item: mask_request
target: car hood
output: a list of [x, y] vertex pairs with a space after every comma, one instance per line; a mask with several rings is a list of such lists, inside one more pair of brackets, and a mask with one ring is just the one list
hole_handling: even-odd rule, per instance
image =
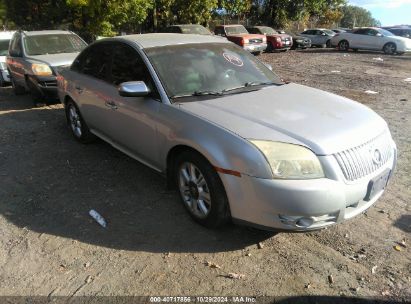
[[260, 39], [265, 38], [265, 35], [259, 34], [232, 34], [228, 35], [230, 37], [234, 37], [250, 39]]
[[75, 58], [76, 58], [78, 54], [77, 52], [75, 53], [69, 53], [51, 54], [41, 55], [29, 56], [28, 59], [30, 60], [39, 61], [47, 64], [53, 67], [71, 65]]
[[271, 86], [255, 91], [229, 95], [223, 97], [193, 102], [180, 103], [180, 108], [210, 121], [246, 139], [251, 139], [288, 142], [307, 146], [318, 155], [329, 155], [360, 145], [379, 135], [387, 129], [387, 124], [383, 119], [370, 109], [356, 102], [340, 96], [313, 88], [291, 83], [279, 86]]

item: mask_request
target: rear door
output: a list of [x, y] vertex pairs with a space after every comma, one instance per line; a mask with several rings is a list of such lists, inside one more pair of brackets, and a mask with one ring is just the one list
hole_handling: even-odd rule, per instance
[[367, 33], [368, 29], [364, 28], [365, 29], [359, 29], [355, 31], [351, 34], [347, 34], [348, 37], [348, 35], [350, 36], [349, 43], [351, 48], [366, 48], [365, 40]]
[[72, 80], [72, 86], [71, 90], [73, 99], [76, 101], [85, 120], [91, 130], [104, 138], [108, 137], [111, 123], [110, 119], [111, 109], [106, 103], [107, 97], [111, 91], [109, 88], [110, 82], [109, 78], [111, 66], [112, 54], [112, 46], [110, 42], [100, 42], [90, 46], [74, 61], [71, 70], [73, 71]]

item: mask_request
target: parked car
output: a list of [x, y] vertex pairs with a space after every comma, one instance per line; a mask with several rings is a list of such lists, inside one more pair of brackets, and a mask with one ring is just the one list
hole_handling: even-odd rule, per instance
[[281, 51], [286, 51], [290, 49], [293, 43], [292, 37], [286, 34], [281, 34], [276, 31], [270, 27], [264, 26], [255, 26], [251, 27], [247, 27], [247, 31], [252, 34], [261, 34], [266, 36], [267, 42], [267, 51], [274, 51], [278, 50]]
[[265, 35], [257, 34], [250, 34], [243, 25], [220, 25], [215, 27], [214, 34], [220, 36], [225, 37], [229, 40], [240, 46], [246, 50], [256, 55], [257, 55], [266, 50], [267, 46], [267, 39]]
[[290, 48], [295, 49], [299, 48], [303, 49], [310, 48], [311, 46], [311, 41], [309, 38], [302, 36], [290, 31], [278, 30], [277, 31], [284, 34], [287, 34], [292, 37], [293, 43], [292, 47]]
[[347, 32], [347, 30], [338, 28], [336, 29], [332, 29], [332, 31], [338, 34], [341, 33]]
[[326, 29], [311, 29], [303, 32], [299, 35], [309, 38], [311, 40], [312, 46], [321, 47], [325, 48], [326, 47], [331, 47], [331, 39], [336, 33], [330, 30]]
[[163, 31], [166, 33], [171, 33], [190, 34], [211, 35], [213, 34], [208, 30], [208, 29], [201, 25], [195, 24], [182, 24], [178, 25], [172, 25], [168, 27]]
[[339, 34], [332, 39], [331, 44], [334, 46], [338, 46], [339, 50], [344, 51], [351, 49], [355, 51], [360, 49], [365, 50], [373, 50], [382, 51], [386, 54], [402, 54], [411, 51], [411, 40], [406, 38], [397, 36], [386, 30], [378, 28], [359, 28], [350, 33], [345, 33]]
[[399, 27], [395, 28], [387, 28], [385, 29], [397, 36], [405, 37], [406, 38], [410, 38], [411, 40], [411, 28]]
[[396, 147], [385, 121], [369, 108], [346, 98], [302, 85], [284, 82], [258, 59], [234, 44], [218, 37], [175, 34], [145, 34], [110, 38], [93, 43], [77, 57], [70, 69], [63, 70], [57, 79], [60, 99], [64, 106], [69, 127], [75, 139], [81, 142], [90, 142], [96, 135], [120, 150], [166, 176], [170, 186], [177, 188], [183, 204], [196, 222], [209, 227], [221, 226], [230, 220], [259, 227], [306, 231], [325, 227], [351, 218], [370, 208], [382, 194], [392, 173], [396, 159]]
[[56, 76], [60, 69], [69, 66], [81, 50], [85, 48], [87, 44], [78, 36], [72, 32], [66, 31], [50, 30], [52, 31], [19, 31], [14, 34], [10, 43], [9, 54], [7, 57], [7, 64], [10, 74], [12, 85], [16, 94], [24, 94], [28, 89], [35, 102], [43, 101], [47, 101], [51, 99], [57, 99], [57, 85]]
[[7, 69], [6, 61], [6, 57], [8, 53], [9, 45], [11, 39], [14, 33], [15, 32], [6, 31], [2, 31], [4, 32], [0, 32], [0, 87], [2, 87], [10, 83], [10, 76]]

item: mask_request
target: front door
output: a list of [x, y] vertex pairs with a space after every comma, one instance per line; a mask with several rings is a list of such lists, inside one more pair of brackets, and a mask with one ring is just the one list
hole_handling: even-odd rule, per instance
[[[113, 55], [110, 82], [105, 90], [106, 94], [106, 104], [110, 109], [108, 116], [110, 119], [110, 127], [107, 131], [109, 136], [113, 143], [127, 153], [131, 154], [143, 162], [154, 167], [158, 165], [157, 129], [158, 119], [158, 112], [161, 102], [154, 83], [146, 66], [139, 53], [132, 47], [122, 42], [113, 42]], [[123, 97], [118, 94], [118, 87], [121, 83], [130, 81], [144, 81], [152, 92], [149, 96], [143, 97]]]

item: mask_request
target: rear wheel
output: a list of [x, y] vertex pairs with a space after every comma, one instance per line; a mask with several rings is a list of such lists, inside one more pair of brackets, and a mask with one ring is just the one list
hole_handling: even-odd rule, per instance
[[274, 50], [274, 48], [271, 42], [268, 42], [268, 43], [266, 51], [269, 52], [273, 52]]
[[388, 55], [392, 55], [396, 53], [396, 49], [397, 49], [395, 44], [390, 42], [385, 45], [384, 45], [383, 49], [384, 53]]
[[90, 131], [87, 125], [83, 119], [79, 110], [77, 106], [74, 101], [70, 100], [66, 103], [65, 108], [66, 116], [68, 125], [72, 133], [76, 140], [83, 143], [88, 143], [94, 141], [95, 137]]
[[349, 49], [349, 44], [347, 40], [343, 40], [338, 43], [338, 47], [340, 51], [348, 51]]
[[230, 215], [228, 201], [224, 187], [219, 176], [212, 165], [201, 155], [192, 151], [185, 151], [176, 157], [174, 174], [177, 186], [184, 206], [195, 221], [204, 226], [210, 228], [214, 228], [219, 227], [227, 223], [230, 219]]

